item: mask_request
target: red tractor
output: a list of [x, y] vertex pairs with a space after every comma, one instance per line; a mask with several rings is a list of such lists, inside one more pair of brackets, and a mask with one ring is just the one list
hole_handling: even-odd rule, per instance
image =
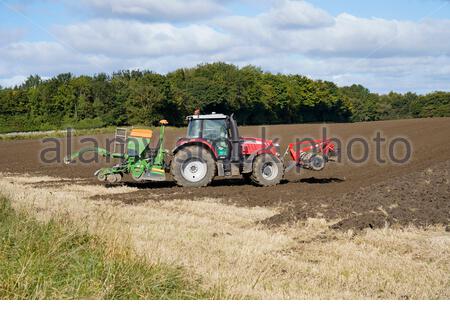
[[[241, 176], [260, 186], [271, 186], [279, 184], [285, 172], [296, 166], [301, 168], [319, 171], [323, 169], [328, 161], [337, 155], [335, 145], [329, 140], [308, 140], [296, 143], [291, 143], [282, 158], [278, 143], [260, 138], [240, 137], [237, 123], [233, 116], [212, 113], [208, 115], [195, 115], [187, 117], [188, 123], [187, 136], [178, 140], [176, 146], [172, 152], [173, 156], [170, 166], [170, 172], [178, 185], [186, 187], [203, 187], [209, 185], [215, 176], [224, 177]], [[292, 160], [286, 167], [284, 159], [288, 152], [291, 156]]]

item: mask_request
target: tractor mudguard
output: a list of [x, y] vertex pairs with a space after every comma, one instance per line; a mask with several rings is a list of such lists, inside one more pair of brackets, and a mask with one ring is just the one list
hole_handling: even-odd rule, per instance
[[174, 155], [180, 150], [185, 147], [192, 145], [198, 145], [202, 146], [212, 153], [213, 157], [214, 155], [214, 160], [217, 160], [218, 156], [217, 151], [212, 144], [207, 141], [207, 140], [199, 138], [195, 138], [193, 139], [182, 139], [178, 140], [177, 145], [172, 151], [173, 156]]

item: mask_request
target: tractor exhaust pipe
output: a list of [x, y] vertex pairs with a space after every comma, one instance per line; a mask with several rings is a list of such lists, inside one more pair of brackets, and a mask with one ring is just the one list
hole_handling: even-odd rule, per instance
[[232, 149], [231, 154], [231, 162], [240, 162], [241, 158], [240, 138], [238, 128], [238, 126], [233, 114], [232, 114], [229, 119], [230, 122], [231, 136]]

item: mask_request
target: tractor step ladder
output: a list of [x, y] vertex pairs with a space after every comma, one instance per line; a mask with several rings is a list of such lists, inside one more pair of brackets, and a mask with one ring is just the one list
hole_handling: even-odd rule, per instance
[[115, 133], [114, 146], [114, 153], [122, 153], [122, 154], [126, 152], [127, 134], [128, 132], [126, 128], [117, 128]]

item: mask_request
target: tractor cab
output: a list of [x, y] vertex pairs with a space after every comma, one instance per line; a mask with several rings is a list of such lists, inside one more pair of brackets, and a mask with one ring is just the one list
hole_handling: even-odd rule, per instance
[[[236, 123], [233, 117], [228, 116], [221, 114], [212, 113], [207, 115], [195, 115], [187, 117], [188, 125], [186, 140], [190, 140], [197, 139], [207, 141], [215, 151], [219, 160], [229, 160], [231, 157], [233, 148], [239, 149], [239, 137]], [[233, 141], [237, 140], [238, 143], [233, 146]]]
[[229, 117], [222, 114], [212, 114], [208, 115], [196, 115], [188, 117], [188, 127], [187, 138], [202, 138], [207, 140], [228, 139], [228, 127], [227, 122]]

